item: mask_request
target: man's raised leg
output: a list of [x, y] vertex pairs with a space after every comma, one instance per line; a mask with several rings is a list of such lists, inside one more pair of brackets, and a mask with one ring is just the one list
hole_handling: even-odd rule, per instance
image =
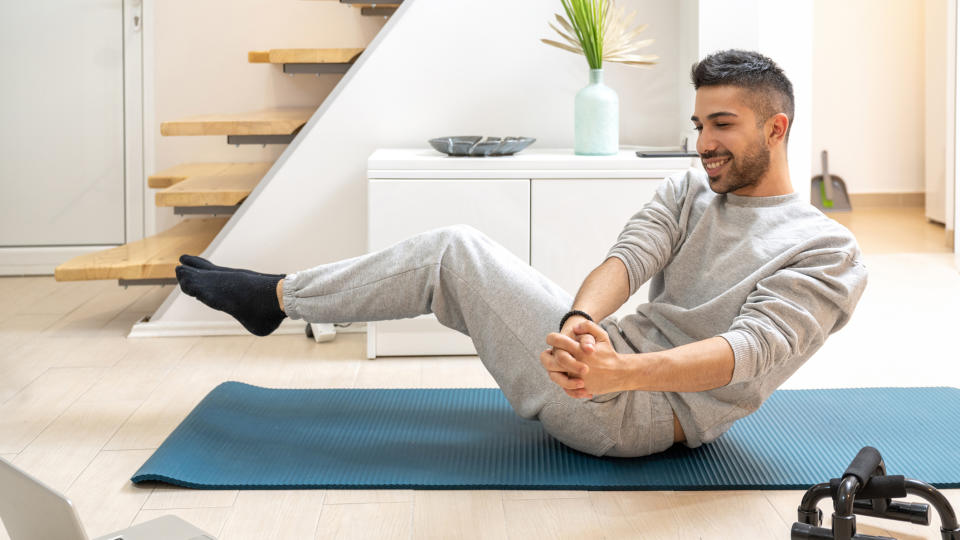
[[605, 401], [573, 400], [549, 379], [539, 360], [540, 352], [547, 348], [545, 339], [574, 301], [568, 293], [507, 250], [478, 231], [465, 225], [427, 231], [380, 251], [287, 275], [282, 284], [282, 305], [289, 317], [319, 323], [390, 320], [434, 313], [441, 324], [470, 336], [484, 365], [492, 375], [516, 412], [524, 418], [538, 418], [550, 434], [569, 446], [599, 456], [616, 444], [625, 409], [631, 400], [609, 395]]

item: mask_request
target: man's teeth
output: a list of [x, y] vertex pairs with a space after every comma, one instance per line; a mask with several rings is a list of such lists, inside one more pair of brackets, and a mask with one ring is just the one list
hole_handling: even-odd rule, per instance
[[726, 163], [730, 158], [723, 158], [723, 159], [705, 162], [705, 168], [709, 170], [713, 170]]

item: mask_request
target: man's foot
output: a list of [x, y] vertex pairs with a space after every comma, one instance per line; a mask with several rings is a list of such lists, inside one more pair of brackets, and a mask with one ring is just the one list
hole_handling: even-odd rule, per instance
[[231, 268], [219, 266], [202, 257], [185, 254], [179, 258], [180, 264], [202, 270], [211, 270], [229, 272], [238, 272], [251, 274], [261, 276], [267, 276], [279, 280], [284, 278], [286, 274], [269, 274], [257, 272], [252, 270]]
[[266, 336], [273, 332], [287, 315], [278, 306], [276, 291], [278, 278], [252, 273], [233, 271], [202, 270], [189, 266], [176, 266], [176, 275], [181, 289], [187, 294], [196, 298], [210, 307], [227, 313], [234, 317], [249, 331], [255, 335]]

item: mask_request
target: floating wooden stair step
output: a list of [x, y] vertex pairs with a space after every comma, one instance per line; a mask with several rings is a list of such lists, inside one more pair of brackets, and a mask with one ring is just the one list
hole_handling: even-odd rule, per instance
[[268, 51], [252, 51], [248, 53], [248, 61], [252, 63], [263, 63], [282, 64], [284, 73], [310, 73], [314, 74], [331, 73], [345, 73], [365, 49], [359, 48], [331, 48], [326, 49], [272, 49]]
[[278, 108], [235, 114], [221, 114], [199, 115], [180, 120], [161, 123], [161, 134], [167, 136], [234, 135], [292, 135], [308, 121], [316, 108], [308, 107], [304, 108]]
[[206, 218], [186, 219], [170, 229], [159, 234], [139, 241], [102, 251], [78, 256], [62, 264], [55, 269], [55, 280], [62, 281], [94, 280], [113, 279], [134, 281], [145, 280], [175, 280], [175, 267], [179, 264], [178, 259], [183, 254], [199, 255], [209, 245], [229, 218]]
[[167, 188], [192, 177], [201, 176], [232, 175], [241, 174], [259, 174], [262, 178], [273, 164], [270, 162], [233, 163], [227, 162], [198, 162], [192, 163], [180, 164], [160, 171], [148, 177], [148, 187], [158, 189]]
[[388, 16], [393, 14], [402, 2], [402, 0], [393, 0], [383, 3], [371, 3], [370, 0], [340, 0], [341, 3], [348, 4], [354, 7], [359, 7], [361, 10], [361, 15], [378, 16]]
[[333, 63], [352, 63], [365, 50], [362, 48], [326, 48], [322, 49], [272, 49], [268, 51], [252, 51], [248, 53], [248, 62], [253, 63], [271, 63], [275, 64], [296, 63], [314, 63], [318, 64]]
[[183, 181], [156, 193], [155, 200], [157, 206], [166, 207], [194, 207], [217, 206], [233, 206], [238, 205], [246, 198], [261, 179], [264, 174], [221, 174], [206, 176], [193, 176]]

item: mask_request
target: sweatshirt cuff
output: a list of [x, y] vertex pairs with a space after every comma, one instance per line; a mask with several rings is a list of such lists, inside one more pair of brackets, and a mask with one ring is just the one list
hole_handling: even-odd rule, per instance
[[737, 384], [751, 380], [756, 368], [756, 353], [757, 349], [751, 338], [747, 333], [740, 331], [730, 331], [719, 335], [728, 342], [733, 350], [735, 363], [733, 375], [730, 381], [726, 386]]

